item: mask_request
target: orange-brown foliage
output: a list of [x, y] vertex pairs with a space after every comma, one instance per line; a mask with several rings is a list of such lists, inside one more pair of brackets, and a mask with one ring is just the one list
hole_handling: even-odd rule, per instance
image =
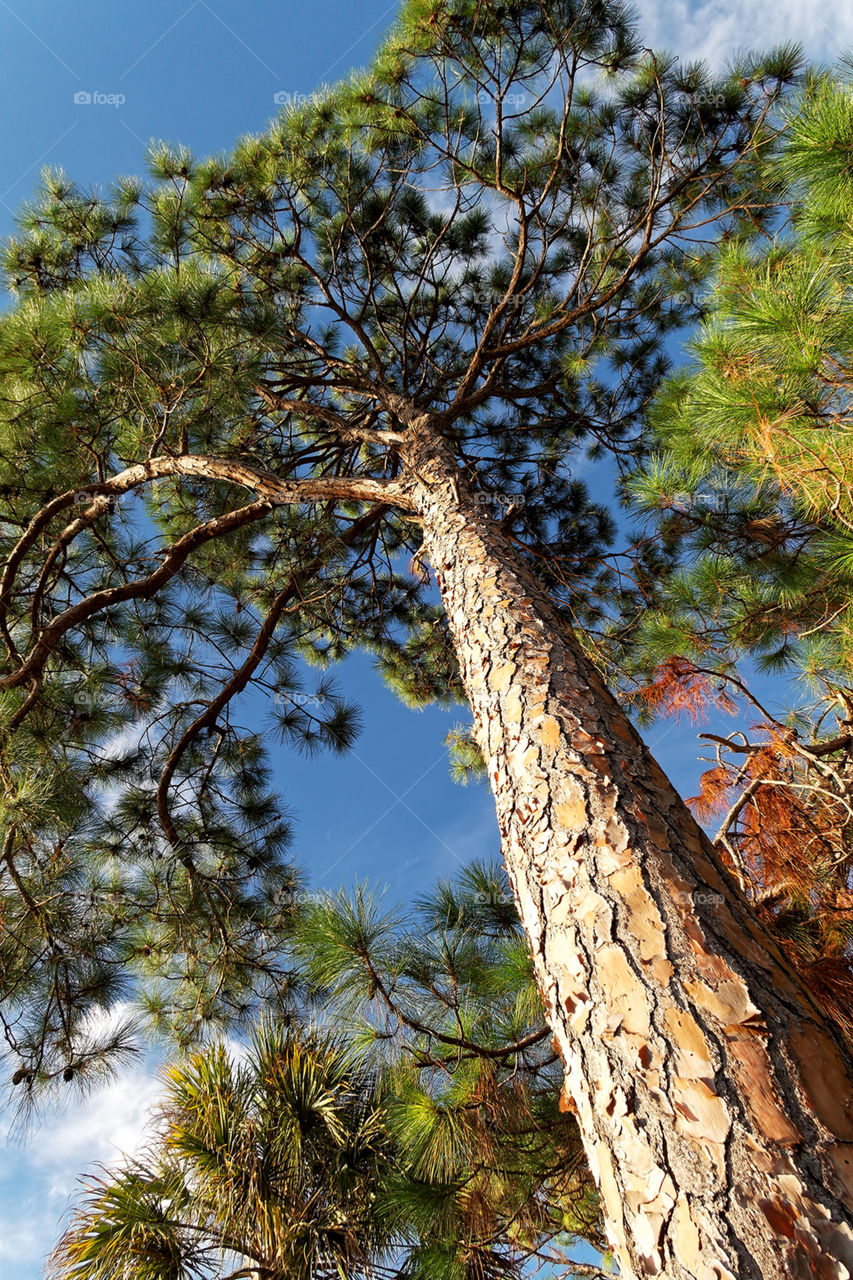
[[736, 710], [735, 704], [726, 692], [715, 685], [713, 675], [700, 670], [686, 658], [676, 657], [666, 660], [655, 669], [650, 683], [637, 691], [637, 696], [649, 711], [657, 715], [681, 717], [685, 713], [693, 723], [704, 722], [711, 707], [731, 713]]
[[814, 994], [853, 1042], [853, 833], [846, 761], [824, 756], [817, 762], [798, 750], [796, 742], [764, 725], [765, 742], [753, 746], [746, 755], [721, 756], [721, 763], [703, 775], [700, 794], [690, 801], [699, 820], [728, 813], [749, 787], [754, 788], [726, 831], [720, 832], [719, 849], [728, 863], [744, 877], [759, 912]]

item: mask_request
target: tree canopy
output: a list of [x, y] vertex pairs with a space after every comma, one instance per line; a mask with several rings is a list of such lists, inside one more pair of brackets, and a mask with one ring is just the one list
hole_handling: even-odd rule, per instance
[[[643, 49], [620, 4], [566, 0], [440, 8], [412, 0], [369, 70], [293, 109], [222, 158], [197, 160], [180, 147], [155, 147], [149, 181], [120, 180], [109, 194], [89, 193], [61, 174], [49, 174], [4, 254], [5, 279], [18, 301], [0, 322], [0, 549], [6, 562], [0, 586], [5, 1034], [14, 1079], [32, 1093], [58, 1079], [82, 1081], [129, 1046], [127, 1032], [98, 1040], [96, 1015], [130, 992], [185, 1044], [211, 1027], [287, 1007], [291, 983], [279, 939], [295, 877], [287, 859], [289, 824], [269, 781], [268, 748], [275, 735], [306, 747], [346, 748], [356, 730], [356, 713], [325, 679], [304, 697], [300, 661], [326, 665], [356, 646], [372, 651], [384, 676], [412, 703], [460, 696], [448, 626], [417, 556], [421, 537], [405, 496], [414, 474], [402, 457], [411, 422], [423, 414], [563, 610], [589, 635], [626, 634], [646, 604], [635, 578], [661, 562], [654, 546], [623, 564], [607, 556], [612, 520], [572, 473], [586, 450], [624, 461], [640, 444], [641, 417], [667, 366], [662, 337], [696, 313], [684, 285], [704, 276], [715, 238], [764, 224], [774, 205], [753, 181], [779, 130], [778, 102], [800, 74], [795, 51], [742, 61], [722, 79]], [[246, 721], [246, 696], [253, 688], [268, 696], [268, 728]]]

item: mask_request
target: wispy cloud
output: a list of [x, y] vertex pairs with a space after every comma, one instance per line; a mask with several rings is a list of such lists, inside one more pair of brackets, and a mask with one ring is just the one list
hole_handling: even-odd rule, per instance
[[814, 0], [709, 0], [695, 4], [689, 0], [635, 0], [634, 7], [639, 16], [642, 38], [653, 47], [669, 49], [685, 58], [706, 60], [714, 67], [721, 67], [739, 50], [762, 49], [790, 41], [801, 42], [809, 58], [833, 62], [840, 53], [853, 46], [853, 9], [848, 0], [827, 0], [819, 4]]
[[117, 1163], [123, 1153], [131, 1153], [138, 1147], [150, 1112], [161, 1094], [161, 1085], [152, 1062], [125, 1074], [91, 1098], [72, 1104], [59, 1116], [47, 1120], [28, 1138], [26, 1146], [0, 1148], [3, 1164], [14, 1168], [14, 1187], [27, 1186], [29, 1192], [23, 1200], [13, 1193], [13, 1187], [0, 1181], [0, 1270], [5, 1280], [31, 1280], [40, 1274], [42, 1262], [60, 1233], [60, 1222], [75, 1192], [79, 1175], [95, 1164]]

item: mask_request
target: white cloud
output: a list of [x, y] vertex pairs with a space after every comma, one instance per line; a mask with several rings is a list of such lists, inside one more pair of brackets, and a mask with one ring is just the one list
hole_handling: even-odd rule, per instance
[[38, 1140], [29, 1157], [31, 1166], [49, 1178], [52, 1192], [68, 1191], [68, 1175], [78, 1174], [87, 1164], [114, 1162], [120, 1155], [132, 1153], [137, 1147], [150, 1111], [161, 1094], [161, 1082], [154, 1071], [139, 1069], [120, 1078], [101, 1092], [72, 1108], [51, 1125], [47, 1136]]
[[1, 1148], [7, 1178], [0, 1182], [0, 1268], [4, 1280], [31, 1280], [40, 1274], [43, 1261], [59, 1234], [59, 1223], [75, 1193], [79, 1176], [94, 1165], [116, 1163], [124, 1153], [133, 1153], [140, 1141], [148, 1117], [162, 1090], [154, 1063], [129, 1071], [92, 1097], [71, 1105], [59, 1116], [44, 1119], [23, 1145], [8, 1144]]
[[634, 6], [640, 18], [640, 34], [651, 47], [666, 48], [687, 59], [705, 59], [715, 68], [721, 68], [736, 51], [751, 49], [759, 50], [790, 41], [800, 42], [809, 58], [831, 62], [853, 45], [853, 7], [848, 0], [754, 0], [707, 0], [703, 3], [691, 3], [686, 0], [635, 0]]
[[[153, 1054], [89, 1097], [69, 1104], [61, 1113], [40, 1119], [22, 1144], [0, 1143], [0, 1275], [3, 1280], [33, 1280], [42, 1274], [44, 1261], [61, 1233], [63, 1218], [79, 1190], [79, 1178], [99, 1166], [116, 1165], [139, 1149], [151, 1116], [164, 1092], [158, 1061]], [[227, 1036], [224, 1043], [235, 1060], [246, 1054], [246, 1046]], [[127, 1009], [119, 1006], [106, 1021], [120, 1021]]]

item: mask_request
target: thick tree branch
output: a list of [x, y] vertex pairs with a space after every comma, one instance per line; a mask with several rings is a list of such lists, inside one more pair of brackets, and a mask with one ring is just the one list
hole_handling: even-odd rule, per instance
[[0, 583], [0, 619], [5, 620], [17, 571], [28, 549], [33, 546], [54, 517], [64, 510], [91, 496], [93, 504], [63, 531], [63, 539], [69, 540], [107, 510], [111, 499], [153, 480], [174, 476], [185, 476], [229, 483], [248, 489], [273, 505], [279, 505], [328, 500], [332, 498], [353, 501], [391, 501], [396, 504], [405, 502], [404, 489], [394, 482], [361, 477], [325, 477], [284, 480], [271, 473], [231, 458], [199, 455], [159, 456], [131, 466], [104, 481], [82, 485], [58, 496], [40, 510], [27, 527], [8, 557]]

